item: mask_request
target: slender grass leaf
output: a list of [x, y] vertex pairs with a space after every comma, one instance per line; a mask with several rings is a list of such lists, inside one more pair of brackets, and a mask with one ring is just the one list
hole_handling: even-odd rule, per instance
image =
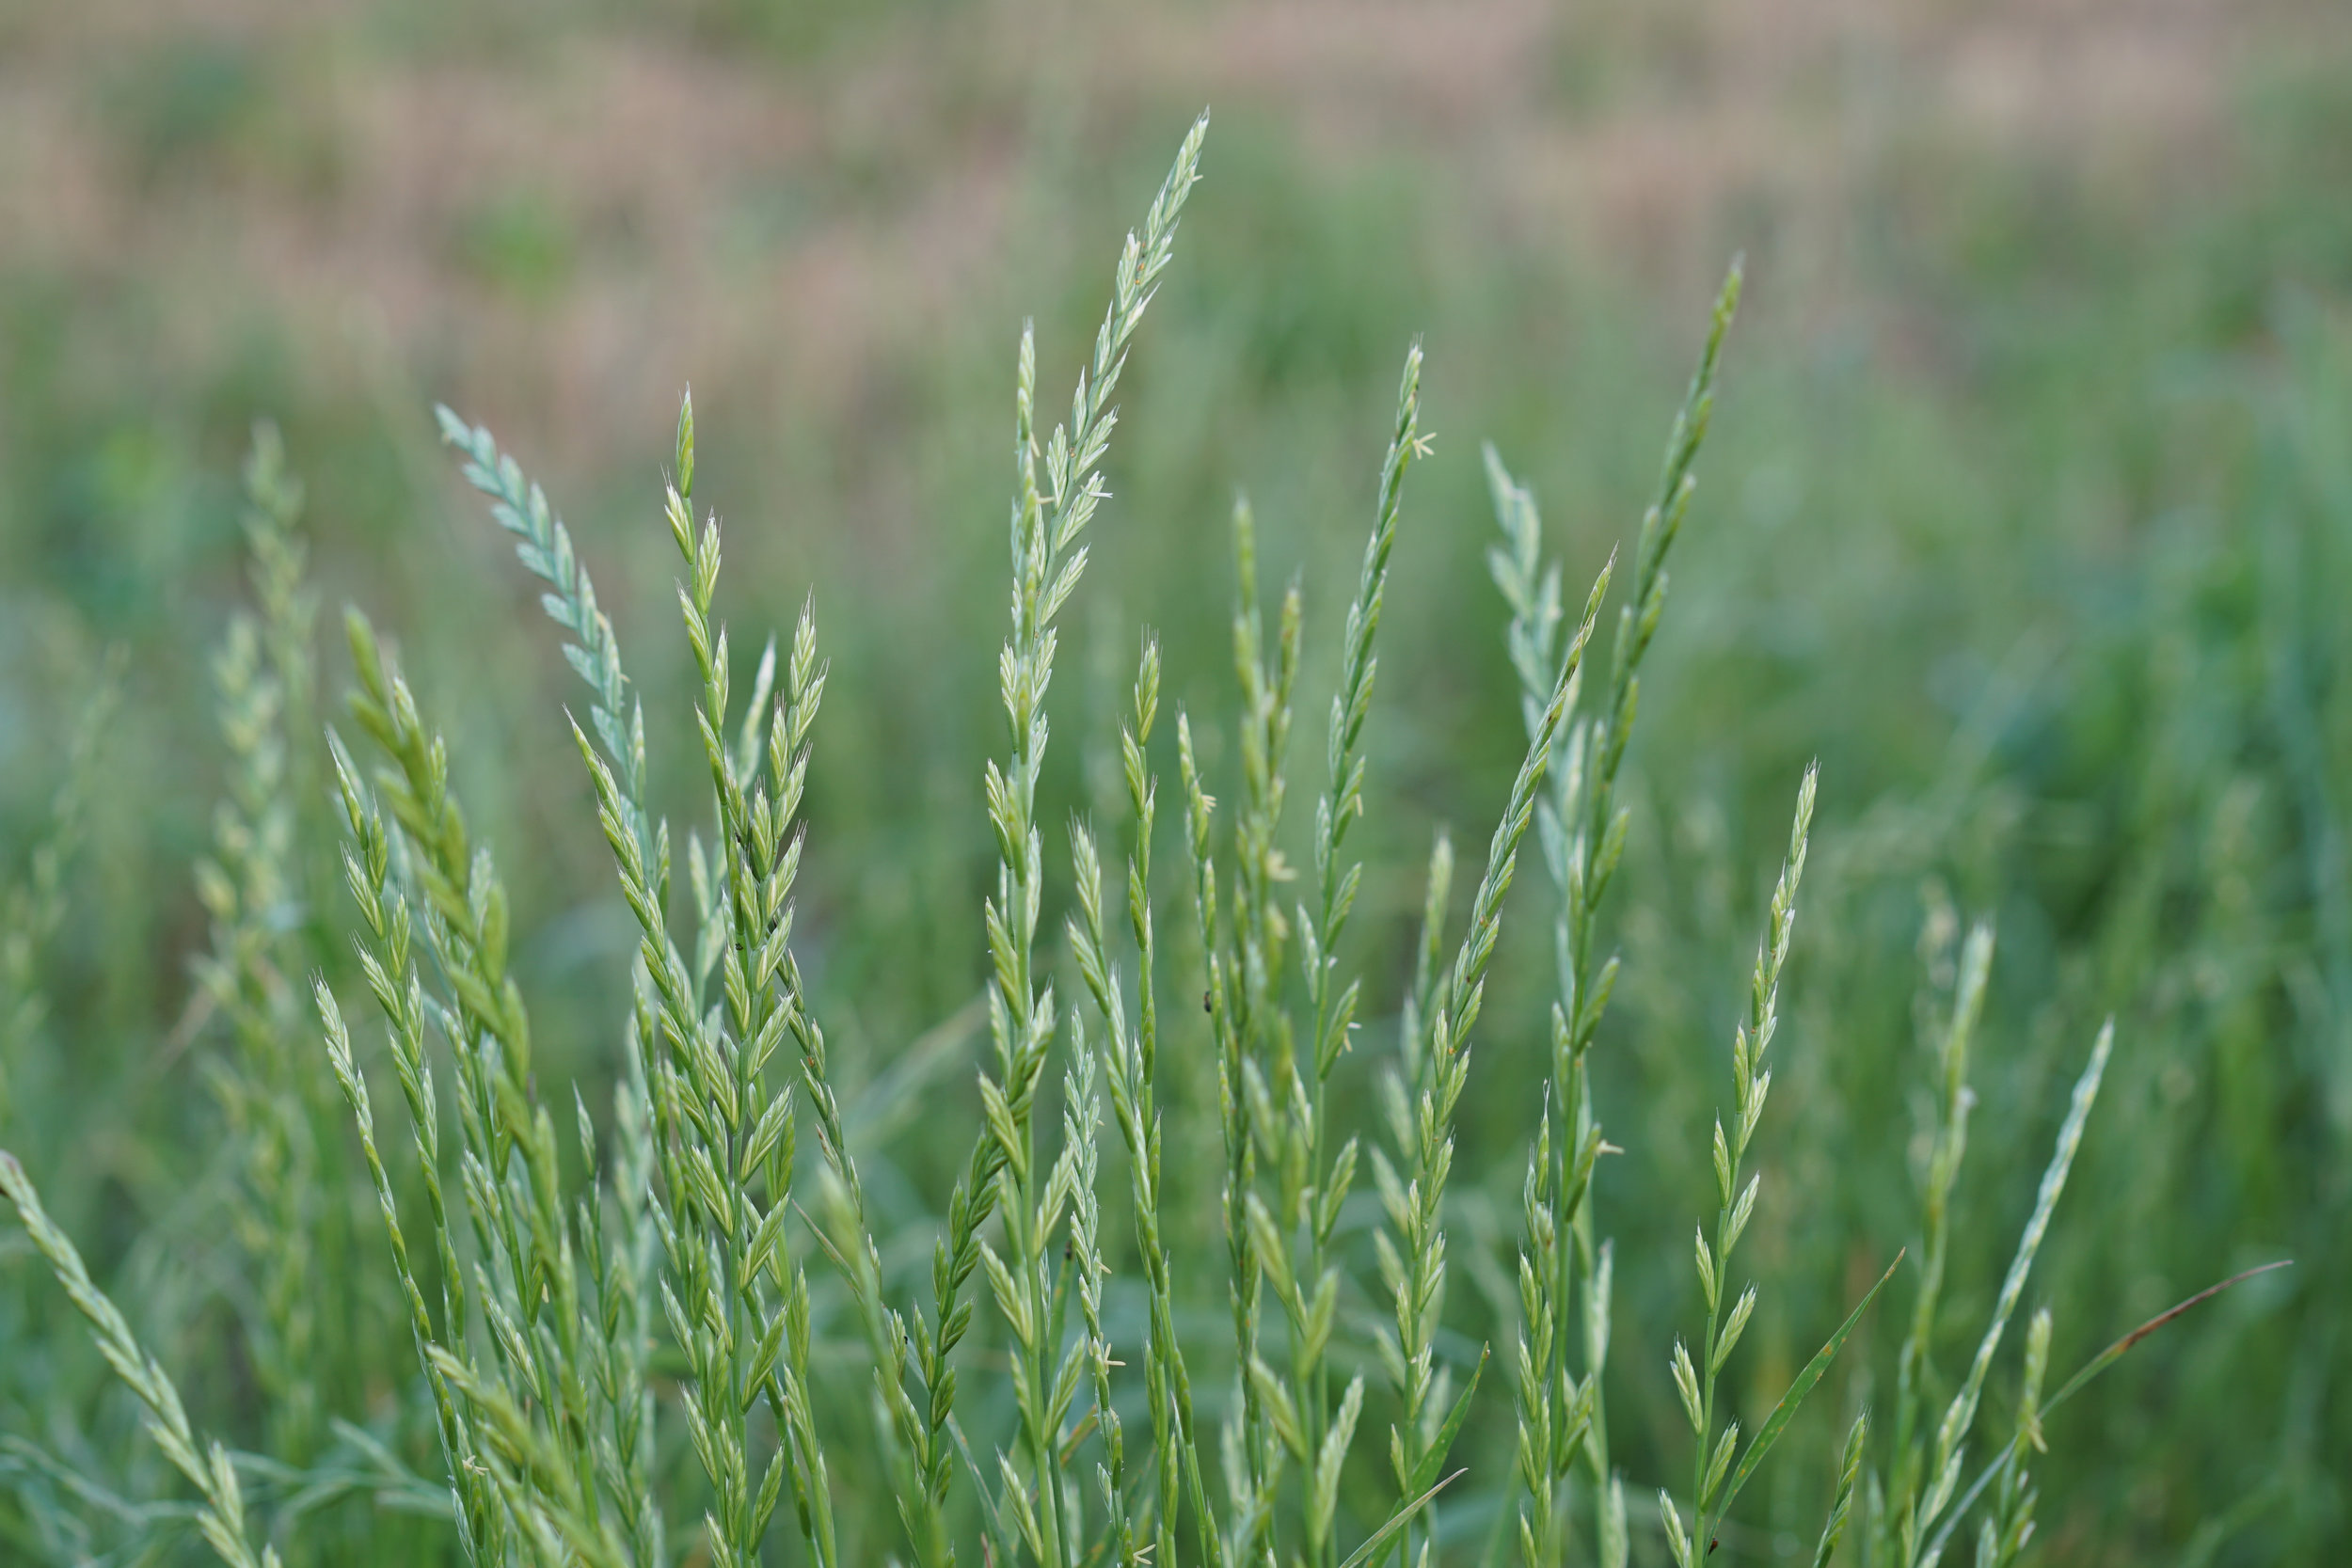
[[1361, 1568], [1444, 1489], [1468, 1472], [1466, 1468], [1457, 1470], [1426, 1489], [1410, 1502], [1403, 1506], [1377, 1530], [1343, 1561], [1340, 1568]]
[[1733, 1500], [1785, 1430], [1798, 1408], [1825, 1372], [1873, 1300], [1890, 1279], [1908, 1248], [1899, 1251], [1879, 1281], [1873, 1285], [1836, 1331], [1800, 1373], [1747, 1447], [1711, 1512], [1719, 1516], [1727, 1513]]
[[1435, 1482], [1436, 1474], [1464, 1424], [1474, 1395], [1490, 1355], [1490, 1346], [1482, 1345], [1479, 1361], [1412, 1477], [1411, 1483], [1414, 1488], [1428, 1488]]

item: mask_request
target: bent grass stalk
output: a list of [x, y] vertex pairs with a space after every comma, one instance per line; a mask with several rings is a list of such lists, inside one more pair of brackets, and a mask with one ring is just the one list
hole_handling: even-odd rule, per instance
[[212, 1549], [229, 1568], [278, 1568], [276, 1549], [264, 1543], [257, 1553], [247, 1528], [241, 1487], [228, 1450], [217, 1439], [206, 1439], [200, 1453], [197, 1435], [171, 1378], [139, 1343], [115, 1304], [93, 1283], [75, 1245], [48, 1217], [36, 1188], [13, 1155], [0, 1149], [0, 1195], [8, 1197], [37, 1248], [88, 1324], [94, 1341], [110, 1367], [145, 1407], [145, 1430], [165, 1456], [197, 1489], [204, 1500], [197, 1514], [198, 1528]]

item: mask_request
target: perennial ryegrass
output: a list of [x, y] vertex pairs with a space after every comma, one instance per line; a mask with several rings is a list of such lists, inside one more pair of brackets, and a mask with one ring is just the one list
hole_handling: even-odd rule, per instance
[[[886, 1228], [794, 933], [809, 769], [827, 679], [814, 604], [759, 656], [745, 702], [720, 603], [723, 531], [697, 504], [692, 401], [682, 403], [665, 496], [709, 816], [677, 841], [649, 802], [648, 717], [565, 524], [488, 432], [441, 409], [441, 431], [531, 574], [586, 697], [570, 723], [632, 928], [612, 1104], [542, 1080], [499, 862], [469, 826], [434, 706], [363, 613], [344, 618], [357, 687], [322, 736], [296, 485], [267, 429], [246, 472], [256, 615], [232, 624], [215, 669], [231, 783], [198, 886], [214, 932], [198, 975], [228, 1038], [210, 1060], [247, 1287], [237, 1318], [265, 1418], [248, 1453], [206, 1433], [9, 1155], [0, 1184], [196, 1507], [122, 1508], [133, 1557], [168, 1555], [188, 1531], [230, 1565], [446, 1559], [485, 1565], [844, 1562], [1246, 1565], [1634, 1560], [1629, 1483], [1658, 1487], [1655, 1537], [1680, 1568], [1714, 1556], [1743, 1489], [1899, 1268], [1891, 1259], [1746, 1436], [1725, 1379], [1763, 1286], [1733, 1284], [1734, 1255], [1757, 1209], [1763, 1117], [1819, 781], [1805, 770], [1708, 1147], [1716, 1203], [1694, 1235], [1698, 1305], [1665, 1370], [1610, 1367], [1615, 1247], [1679, 1248], [1673, 1235], [1610, 1236], [1594, 1175], [1611, 1153], [1590, 1061], [1620, 969], [1601, 915], [1632, 827], [1620, 781], [1741, 282], [1724, 281], [1611, 620], [1613, 557], [1572, 610], [1529, 490], [1486, 451], [1500, 539], [1490, 555], [1525, 744], [1456, 929], [1450, 840], [1433, 846], [1412, 977], [1399, 986], [1350, 937], [1364, 876], [1349, 830], [1369, 809], [1380, 625], [1411, 467], [1426, 453], [1420, 345], [1407, 351], [1359, 577], [1343, 615], [1306, 866], [1289, 859], [1290, 736], [1310, 638], [1307, 587], [1293, 581], [1267, 618], [1252, 509], [1234, 507], [1233, 710], [1175, 714], [1181, 879], [1158, 871], [1162, 651], [1144, 633], [1116, 749], [1126, 820], [1048, 822], [1042, 793], [1060, 616], [1082, 586], [1118, 416], [1112, 401], [1199, 174], [1204, 116], [1116, 264], [1111, 298], [1063, 421], [1039, 433], [1034, 335], [1018, 349], [1007, 631], [995, 662], [1006, 736], [983, 780], [996, 863], [984, 895], [986, 1054], [969, 1148], [930, 1236]], [[1981, 1435], [1988, 1388], [2094, 1106], [2115, 1037], [2101, 1031], [1966, 1370], [1946, 1398], [1933, 1371], [1992, 934], [1970, 934], [1936, 1058], [1915, 1276], [1890, 1415], [1851, 1410], [1814, 1556], [1928, 1568], [1973, 1519], [1980, 1566], [2016, 1562], [2033, 1534], [2037, 1489], [2024, 1467], [2053, 1411], [2157, 1322], [2126, 1336], [2046, 1399], [2053, 1312], [2032, 1313], [2005, 1439]], [[1530, 1075], [1511, 1321], [1472, 1345], [1448, 1298], [1458, 1259], [1457, 1111], [1473, 1071]], [[40, 1015], [40, 965], [79, 822], [70, 784], [0, 944], [0, 1135]], [[1671, 1386], [1692, 1430], [1687, 1491], [1628, 1473], [1612, 1445], [1607, 1387], [1635, 1375]], [[1505, 930], [1549, 936], [1549, 1032], [1541, 1050], [1474, 1049]], [[312, 951], [273, 913], [332, 882], [303, 847], [332, 798], [354, 956]], [[1214, 1121], [1211, 1223], [1169, 1212], [1165, 1119]], [[1507, 1399], [1505, 1464], [1456, 1493], [1465, 1429]], [[81, 1539], [49, 1487], [22, 1483], [49, 1549]], [[1545, 873], [1550, 929], [1508, 898], [1530, 844]], [[1205, 1053], [1215, 1101], [1185, 1098], [1166, 1073], [1172, 1051]], [[24, 1433], [16, 1478], [73, 1473]], [[1161, 950], [1168, 915], [1188, 919], [1197, 973]], [[353, 1511], [411, 1518], [406, 1534], [336, 1526]], [[106, 712], [97, 701], [71, 772], [85, 775]], [[381, 1120], [372, 1087], [389, 1073], [399, 1106]], [[1499, 1343], [1505, 1394], [1484, 1381]]]

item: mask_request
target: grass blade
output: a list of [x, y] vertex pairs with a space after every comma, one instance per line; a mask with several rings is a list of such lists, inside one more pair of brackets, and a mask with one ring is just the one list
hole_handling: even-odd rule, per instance
[[2294, 1259], [2286, 1259], [2250, 1268], [2204, 1289], [2139, 1325], [2115, 1341], [2073, 1376], [2042, 1407], [2043, 1415], [2058, 1406], [2140, 1341], [2195, 1307], [2250, 1278], [2293, 1265]]
[[1798, 1376], [1747, 1446], [1712, 1510], [1719, 1517], [1728, 1513], [1731, 1502], [1784, 1432], [1798, 1408], [1823, 1375], [1869, 1306], [1892, 1276], [1908, 1248], [1899, 1251], [1894, 1260]]
[[1428, 1505], [1437, 1495], [1467, 1472], [1467, 1468], [1456, 1471], [1430, 1486], [1408, 1503], [1399, 1508], [1387, 1522], [1343, 1561], [1340, 1568], [1361, 1568]]
[[1441, 1425], [1432, 1444], [1412, 1479], [1414, 1487], [1427, 1488], [1435, 1481], [1436, 1473], [1462, 1428], [1490, 1354], [1490, 1346], [1482, 1345], [1480, 1358], [1470, 1377]]

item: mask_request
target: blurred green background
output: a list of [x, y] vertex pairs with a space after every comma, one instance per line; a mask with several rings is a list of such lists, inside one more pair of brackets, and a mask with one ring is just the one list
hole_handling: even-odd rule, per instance
[[[436, 445], [435, 401], [487, 424], [548, 488], [579, 539], [656, 728], [653, 783], [675, 820], [698, 820], [674, 552], [657, 509], [676, 397], [695, 388], [699, 495], [727, 526], [722, 596], [739, 651], [813, 595], [833, 662], [812, 780], [802, 955], [853, 1082], [869, 1079], [976, 993], [983, 964], [981, 760], [1000, 744], [993, 658], [1019, 322], [1040, 325], [1042, 385], [1056, 407], [1081, 357], [1116, 245], [1204, 102], [1216, 120], [1162, 296], [1122, 388], [1095, 565], [1066, 620], [1051, 819], [1119, 799], [1109, 745], [1138, 626], [1159, 628], [1172, 698], [1220, 714], [1232, 494], [1254, 500], [1270, 577], [1308, 583], [1310, 658], [1295, 795], [1318, 789], [1326, 689], [1407, 343], [1420, 336], [1434, 459], [1414, 468], [1382, 645], [1360, 951], [1376, 1013], [1394, 1006], [1434, 825], [1482, 843], [1522, 744], [1487, 546], [1481, 439], [1532, 482], [1579, 585], [1631, 536], [1708, 301], [1744, 250], [1746, 302], [1629, 764], [1634, 831], [1610, 922], [1628, 961], [1595, 1068], [1605, 1122], [1601, 1227], [1619, 1238], [1613, 1401], [1620, 1461], [1637, 1482], [1681, 1473], [1684, 1441], [1664, 1350], [1693, 1311], [1681, 1236], [1709, 1202], [1705, 1134], [1790, 800], [1808, 758], [1823, 766], [1750, 1255], [1764, 1305], [1734, 1368], [1736, 1398], [1767, 1401], [1895, 1247], [1911, 1240], [1930, 1102], [1915, 1010], [1956, 918], [1997, 922], [2001, 947], [1977, 1062], [1978, 1104], [1940, 1342], [1961, 1364], [2031, 1198], [2071, 1080], [2102, 1017], [2118, 1016], [2117, 1060], [2027, 1303], [2048, 1300], [2061, 1370], [2190, 1291], [2255, 1261], [2297, 1261], [2137, 1350], [2055, 1421], [2042, 1471], [2045, 1561], [2340, 1562], [2352, 1542], [2352, 12], [2335, 0], [0, 1], [0, 882], [24, 874], [103, 648], [125, 649], [126, 688], [48, 961], [55, 1073], [38, 1123], [3, 1128], [137, 1320], [233, 1433], [251, 1403], [224, 1344], [235, 1261], [217, 1228], [217, 1118], [199, 1085], [209, 1030], [188, 975], [206, 921], [189, 878], [222, 787], [206, 656], [243, 594], [236, 466], [253, 420], [275, 418], [306, 481], [314, 573], [328, 606], [365, 607], [449, 731], [461, 786], [512, 885], [545, 1071], [609, 1075], [632, 929], [562, 718], [577, 696], [532, 587]], [[1546, 895], [1523, 890], [1463, 1117], [1454, 1318], [1473, 1357], [1504, 1284], [1541, 1041]], [[1902, 1312], [1883, 1309], [1744, 1508], [1808, 1531], [1826, 1488], [1839, 1402], [1889, 1393]], [[100, 1453], [120, 1398], [0, 1318], [12, 1428]], [[901, 1131], [873, 1155], [896, 1212], [929, 1212], [962, 1141]], [[1474, 1487], [1508, 1464], [1507, 1398], [1465, 1447]], [[930, 1090], [938, 1117], [970, 1124], [962, 1057]], [[1796, 1537], [1726, 1542], [1735, 1559], [1769, 1561]]]

